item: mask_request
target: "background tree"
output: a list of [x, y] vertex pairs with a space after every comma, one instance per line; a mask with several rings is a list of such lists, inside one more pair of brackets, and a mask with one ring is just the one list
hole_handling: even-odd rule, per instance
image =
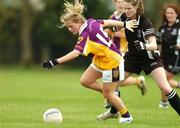
[[[56, 25], [60, 24], [59, 17], [63, 9], [64, 0], [0, 0], [0, 18], [1, 16], [0, 25], [0, 63], [19, 63], [23, 65], [38, 63], [47, 58], [55, 58], [63, 55], [72, 50], [77, 37], [73, 37], [69, 31], [65, 28], [59, 29]], [[112, 0], [83, 0], [84, 4], [87, 5], [87, 10], [84, 14], [86, 18], [104, 19], [108, 18], [110, 14], [114, 11]], [[180, 0], [144, 0], [145, 8], [145, 13], [152, 21], [156, 28], [160, 25], [161, 21], [160, 13], [162, 6], [165, 2], [175, 2], [179, 5]], [[89, 63], [88, 61], [84, 61], [82, 62]], [[69, 0], [67, 1], [71, 2], [74, 0]], [[78, 60], [74, 62], [79, 63]], [[82, 61], [81, 57], [79, 61]]]
[[0, 32], [0, 62], [5, 62], [14, 61], [18, 58], [12, 56], [12, 51], [13, 51], [15, 56], [15, 49], [14, 52], [12, 49], [16, 44], [18, 39], [18, 35], [16, 31], [19, 27], [17, 23], [18, 19], [18, 13], [16, 9], [8, 6], [4, 6], [4, 4], [2, 0], [0, 0]]
[[20, 33], [21, 51], [21, 55], [20, 60], [21, 64], [29, 64], [33, 62], [33, 58], [32, 41], [32, 30], [35, 22], [38, 15], [38, 11], [44, 10], [42, 2], [39, 0], [21, 0], [20, 3], [21, 3], [20, 10], [21, 17], [20, 22]]

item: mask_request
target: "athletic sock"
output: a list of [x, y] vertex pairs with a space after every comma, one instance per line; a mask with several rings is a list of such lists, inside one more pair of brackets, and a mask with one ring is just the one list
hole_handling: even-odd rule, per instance
[[130, 113], [127, 111], [125, 114], [121, 115], [123, 118], [129, 118], [130, 117]]
[[123, 118], [126, 118], [130, 117], [130, 113], [128, 111], [126, 107], [125, 107], [120, 110], [119, 111], [119, 112]]
[[169, 103], [168, 100], [160, 100], [160, 102], [159, 107], [162, 108], [168, 108]]
[[119, 111], [113, 106], [112, 106], [110, 110], [110, 113], [115, 114]]
[[180, 99], [177, 93], [173, 90], [167, 95], [166, 96], [170, 104], [179, 115], [180, 115]]

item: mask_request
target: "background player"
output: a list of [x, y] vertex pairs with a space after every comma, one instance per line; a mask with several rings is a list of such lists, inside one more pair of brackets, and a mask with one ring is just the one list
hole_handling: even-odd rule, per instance
[[[179, 22], [180, 14], [179, 8], [176, 4], [170, 3], [169, 3], [165, 5], [162, 16], [163, 22], [159, 29], [159, 38], [158, 42], [162, 43], [161, 44], [161, 54], [164, 66], [166, 72], [166, 76], [169, 83], [173, 88], [180, 88], [180, 83], [173, 79], [174, 74], [178, 74], [176, 73], [180, 72], [180, 20]], [[168, 107], [168, 101], [164, 94], [162, 94], [162, 97], [159, 106], [160, 108], [164, 108]]]

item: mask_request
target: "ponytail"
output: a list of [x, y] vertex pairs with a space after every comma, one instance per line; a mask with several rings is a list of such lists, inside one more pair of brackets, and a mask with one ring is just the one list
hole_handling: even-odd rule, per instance
[[80, 22], [84, 22], [85, 20], [84, 15], [83, 17], [83, 12], [85, 8], [86, 7], [82, 4], [82, 0], [76, 0], [72, 3], [67, 2], [69, 1], [65, 1], [64, 6], [64, 11], [62, 15], [60, 16], [60, 20], [63, 24], [62, 23], [61, 27], [64, 27], [67, 22], [69, 21], [77, 23]]

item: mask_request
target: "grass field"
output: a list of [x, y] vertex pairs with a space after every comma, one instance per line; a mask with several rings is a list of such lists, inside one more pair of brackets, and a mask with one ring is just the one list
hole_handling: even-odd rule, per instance
[[[168, 109], [159, 109], [158, 107], [160, 95], [159, 90], [155, 85], [151, 78], [147, 77], [148, 88], [148, 92], [146, 96], [141, 96], [140, 91], [135, 87], [131, 87], [121, 88], [122, 97], [129, 110], [133, 114], [134, 122], [131, 124], [118, 124], [118, 119], [113, 119], [102, 122], [96, 121], [96, 116], [105, 110], [103, 107], [103, 103], [104, 99], [101, 94], [90, 90], [83, 87], [79, 84], [79, 79], [83, 71], [73, 70], [68, 70], [57, 68], [52, 69], [54, 70], [36, 69], [10, 68], [4, 68], [0, 70], [0, 128], [180, 128], [180, 118], [174, 111], [170, 106]], [[60, 109], [63, 115], [63, 124], [45, 124], [42, 119], [42, 116], [45, 110], [54, 107]], [[180, 76], [176, 76], [176, 80], [180, 80]], [[180, 90], [176, 91], [180, 94]]]

